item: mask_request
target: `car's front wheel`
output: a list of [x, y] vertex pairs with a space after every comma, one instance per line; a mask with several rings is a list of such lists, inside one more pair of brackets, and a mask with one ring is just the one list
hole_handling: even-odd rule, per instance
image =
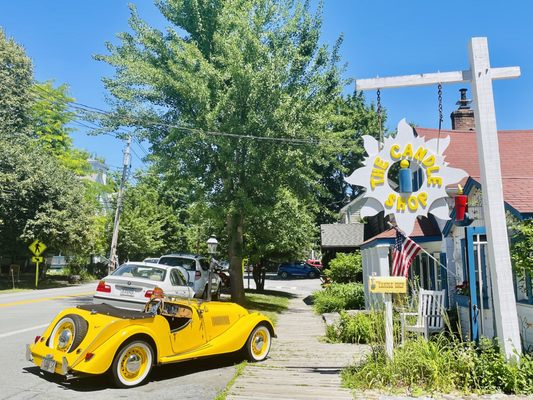
[[269, 328], [263, 324], [259, 324], [261, 325], [256, 326], [250, 335], [246, 343], [246, 349], [247, 355], [249, 360], [255, 362], [264, 360], [267, 356], [269, 352], [271, 344], [271, 334]]
[[317, 274], [313, 271], [311, 271], [308, 273], [308, 277], [311, 278], [311, 279], [316, 278]]
[[131, 387], [141, 384], [147, 377], [151, 370], [153, 363], [153, 351], [151, 346], [143, 340], [136, 340], [127, 343], [121, 347], [115, 356], [111, 369], [113, 380], [116, 386], [124, 388]]
[[288, 273], [284, 271], [280, 274], [280, 275], [282, 279], [284, 279], [288, 278]]

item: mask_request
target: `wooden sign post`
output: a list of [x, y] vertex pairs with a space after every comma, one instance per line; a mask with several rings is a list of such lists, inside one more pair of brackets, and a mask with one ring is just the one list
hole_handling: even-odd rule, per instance
[[521, 353], [521, 347], [516, 302], [514, 294], [507, 230], [505, 215], [495, 111], [492, 84], [493, 79], [501, 79], [516, 78], [520, 76], [520, 67], [491, 68], [490, 63], [487, 38], [483, 37], [471, 38], [469, 48], [470, 70], [450, 72], [358, 80], [356, 82], [356, 90], [364, 90], [431, 85], [435, 84], [469, 82], [472, 88], [474, 111], [476, 123], [476, 135], [481, 177], [484, 217], [487, 233], [489, 257], [497, 336], [507, 359]]
[[407, 293], [407, 279], [404, 277], [392, 277], [370, 276], [368, 281], [369, 283], [369, 289], [371, 293], [384, 293], [385, 313], [385, 346], [387, 355], [391, 360], [393, 357], [393, 313], [391, 293]]

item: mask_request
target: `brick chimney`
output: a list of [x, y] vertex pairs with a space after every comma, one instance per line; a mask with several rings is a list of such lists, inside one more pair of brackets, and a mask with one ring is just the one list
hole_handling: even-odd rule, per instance
[[452, 124], [452, 130], [475, 131], [475, 124], [474, 111], [470, 107], [470, 103], [473, 101], [467, 99], [466, 96], [467, 89], [463, 87], [460, 91], [461, 96], [460, 100], [456, 104], [459, 106], [457, 110], [453, 111], [450, 116]]

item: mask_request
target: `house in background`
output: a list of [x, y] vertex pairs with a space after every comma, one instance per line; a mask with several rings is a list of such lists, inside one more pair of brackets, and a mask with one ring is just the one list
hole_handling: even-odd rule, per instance
[[361, 194], [341, 209], [339, 213], [339, 222], [334, 224], [321, 224], [321, 243], [322, 261], [325, 266], [329, 266], [329, 261], [335, 257], [337, 253], [348, 253], [356, 251], [363, 243], [368, 238], [374, 236], [385, 229], [385, 221], [381, 212], [377, 217], [369, 218], [363, 222], [360, 215], [360, 211], [365, 202]]

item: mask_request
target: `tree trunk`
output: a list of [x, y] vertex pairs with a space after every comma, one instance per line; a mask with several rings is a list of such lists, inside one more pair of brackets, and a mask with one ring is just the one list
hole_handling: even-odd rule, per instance
[[243, 220], [242, 215], [237, 211], [229, 213], [227, 217], [227, 224], [229, 243], [229, 255], [230, 263], [231, 297], [232, 301], [240, 304], [244, 304], [245, 297], [243, 279], [242, 261], [243, 239]]

